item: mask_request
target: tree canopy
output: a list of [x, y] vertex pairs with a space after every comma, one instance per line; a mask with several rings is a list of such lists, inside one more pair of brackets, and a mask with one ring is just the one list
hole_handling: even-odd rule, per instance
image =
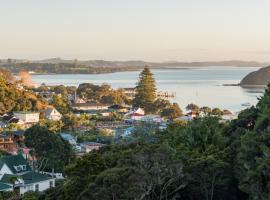
[[45, 170], [50, 171], [55, 170], [55, 172], [63, 172], [64, 167], [71, 161], [73, 157], [73, 153], [72, 148], [69, 143], [63, 140], [60, 135], [52, 132], [48, 130], [46, 126], [35, 125], [28, 129], [25, 133], [25, 142], [26, 146], [33, 149], [33, 153], [37, 159], [36, 166], [37, 170]]
[[[197, 118], [187, 124], [179, 123], [172, 123], [166, 130], [146, 135], [148, 139], [142, 139], [127, 143], [110, 145], [105, 147], [98, 151], [91, 152], [67, 167], [68, 178], [62, 186], [55, 191], [59, 199], [72, 199], [76, 197], [80, 200], [95, 199], [142, 199], [146, 200], [161, 199], [220, 200], [225, 200], [269, 199], [270, 193], [269, 163], [270, 147], [270, 124], [269, 120], [270, 91], [268, 87], [256, 106], [242, 111], [237, 119], [227, 123], [220, 123], [218, 114], [215, 116], [207, 115], [201, 118]], [[84, 172], [84, 176], [80, 175]]]
[[133, 106], [135, 107], [139, 107], [143, 108], [148, 112], [149, 112], [153, 111], [154, 107], [155, 106], [153, 106], [156, 99], [156, 86], [154, 77], [149, 67], [150, 66], [145, 66], [145, 67], [139, 76], [139, 80], [137, 85], [136, 88], [136, 92], [135, 97], [133, 101]]
[[7, 82], [4, 78], [0, 76], [0, 114], [4, 114], [13, 111], [38, 111], [43, 110], [47, 107], [47, 102], [44, 101], [36, 96], [36, 95], [29, 91], [23, 90], [19, 90], [16, 85], [15, 83], [11, 83]]
[[101, 86], [92, 84], [90, 83], [82, 83], [84, 84], [80, 84], [77, 90], [77, 94], [82, 98], [88, 101], [89, 102], [101, 103], [106, 104], [130, 104], [130, 100], [128, 98], [123, 92], [121, 89], [114, 90], [116, 89], [111, 88], [111, 86], [107, 84], [102, 84]]

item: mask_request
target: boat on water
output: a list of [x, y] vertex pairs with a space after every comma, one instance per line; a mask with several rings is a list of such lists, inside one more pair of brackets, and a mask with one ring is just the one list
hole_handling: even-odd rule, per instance
[[240, 105], [246, 107], [252, 106], [251, 105], [251, 103], [247, 102]]

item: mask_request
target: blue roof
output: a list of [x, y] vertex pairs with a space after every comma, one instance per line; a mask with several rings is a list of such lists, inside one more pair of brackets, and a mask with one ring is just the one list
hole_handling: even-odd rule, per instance
[[20, 130], [16, 131], [13, 132], [14, 135], [19, 136], [24, 135], [25, 132]]
[[61, 137], [65, 140], [69, 141], [70, 140], [75, 140], [75, 137], [70, 134], [64, 133], [60, 133]]

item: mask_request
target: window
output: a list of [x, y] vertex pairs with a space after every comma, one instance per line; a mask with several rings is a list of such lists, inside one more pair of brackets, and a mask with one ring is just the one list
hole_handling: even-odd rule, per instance
[[27, 191], [33, 191], [33, 185], [30, 185], [26, 187], [27, 189]]
[[53, 186], [53, 181], [51, 181], [49, 183], [51, 189]]
[[35, 187], [35, 191], [38, 192], [39, 190], [39, 184], [36, 184]]
[[26, 165], [20, 165], [18, 166], [14, 166], [14, 167], [17, 172], [24, 171], [26, 170]]
[[20, 170], [20, 166], [14, 166], [15, 169], [18, 173]]

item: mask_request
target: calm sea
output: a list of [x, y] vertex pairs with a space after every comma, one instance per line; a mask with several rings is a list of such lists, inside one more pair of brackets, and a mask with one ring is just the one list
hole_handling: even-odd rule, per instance
[[[177, 102], [184, 109], [187, 104], [192, 102], [201, 106], [218, 107], [224, 109], [229, 109], [233, 111], [238, 111], [245, 108], [241, 104], [248, 102], [254, 106], [257, 102], [257, 98], [261, 96], [263, 91], [264, 90], [256, 88], [250, 89], [244, 89], [239, 86], [223, 86], [223, 84], [238, 84], [242, 78], [250, 72], [259, 69], [254, 67], [204, 67], [202, 68], [196, 68], [188, 69], [184, 68], [172, 69], [159, 69], [153, 70], [157, 84], [158, 90], [172, 92], [176, 92], [176, 97], [170, 101]], [[45, 75], [33, 75], [33, 81], [38, 84], [44, 83], [47, 85], [52, 85], [61, 84], [69, 86], [77, 86], [81, 83], [92, 83], [96, 84], [109, 83], [113, 88], [128, 87], [134, 87], [138, 79], [139, 71], [134, 72], [120, 72], [109, 74], [75, 74]]]

